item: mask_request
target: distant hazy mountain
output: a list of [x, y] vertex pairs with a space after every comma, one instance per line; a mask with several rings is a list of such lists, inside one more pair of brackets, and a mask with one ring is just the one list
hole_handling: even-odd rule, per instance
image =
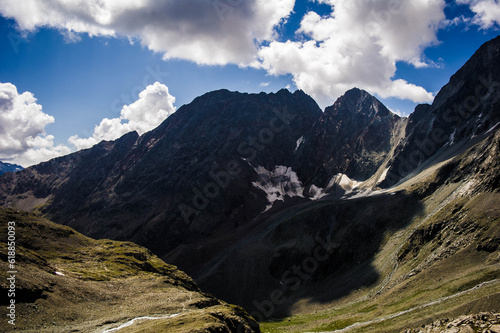
[[14, 172], [19, 171], [23, 169], [24, 168], [18, 165], [8, 163], [4, 163], [0, 161], [0, 176], [7, 172]]

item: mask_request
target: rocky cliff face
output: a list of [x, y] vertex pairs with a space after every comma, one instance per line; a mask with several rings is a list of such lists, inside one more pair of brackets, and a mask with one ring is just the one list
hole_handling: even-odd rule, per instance
[[466, 144], [469, 140], [490, 130], [499, 125], [500, 121], [500, 36], [489, 42], [485, 43], [457, 73], [452, 76], [448, 84], [442, 88], [431, 105], [423, 105], [418, 107], [414, 113], [410, 115], [406, 129], [406, 137], [398, 144], [389, 164], [388, 176], [381, 186], [387, 187], [392, 185], [411, 173], [437, 153], [458, 144]]
[[347, 92], [331, 106], [327, 108], [322, 116], [303, 137], [295, 156], [295, 162], [301, 178], [306, 183], [312, 183], [320, 187], [325, 187], [332, 176], [341, 173], [355, 180], [366, 180], [378, 169], [391, 149], [391, 139], [397, 124], [403, 120], [388, 110], [382, 103], [365, 91], [355, 88]]

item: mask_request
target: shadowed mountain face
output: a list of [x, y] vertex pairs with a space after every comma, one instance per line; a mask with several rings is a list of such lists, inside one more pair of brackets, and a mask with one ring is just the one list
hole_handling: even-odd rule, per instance
[[391, 149], [391, 139], [397, 123], [402, 121], [401, 118], [391, 112], [379, 101], [365, 91], [356, 88], [347, 92], [331, 106], [327, 108], [322, 116], [304, 136], [295, 157], [295, 164], [299, 171], [299, 175], [304, 182], [311, 183], [324, 188], [332, 176], [341, 173], [346, 174], [351, 178], [358, 180], [365, 180], [372, 176], [382, 163]]
[[[149, 248], [168, 262], [178, 265], [209, 291], [231, 302], [245, 305], [258, 320], [356, 300], [362, 304], [368, 299], [395, 305], [373, 313], [390, 315], [413, 306], [424, 306], [422, 295], [432, 300], [499, 277], [499, 210], [484, 208], [499, 206], [498, 190], [500, 183], [498, 154], [500, 95], [500, 36], [481, 47], [440, 92], [432, 105], [419, 105], [408, 119], [398, 117], [365, 91], [353, 88], [322, 113], [316, 103], [301, 91], [293, 93], [283, 90], [275, 94], [242, 94], [224, 90], [208, 93], [183, 106], [156, 129], [140, 137], [132, 132], [113, 142], [102, 142], [90, 149], [53, 160], [0, 178], [0, 200], [2, 204], [36, 211], [93, 237], [135, 241]], [[478, 292], [472, 306], [483, 308], [483, 294]], [[329, 330], [318, 323], [318, 327], [299, 327], [297, 331]], [[466, 273], [452, 264], [461, 261]], [[407, 295], [408, 303], [393, 299]], [[424, 287], [439, 282], [431, 292]], [[361, 308], [362, 317], [373, 312]], [[495, 297], [493, 308], [500, 304]]]
[[270, 169], [277, 165], [290, 165], [297, 140], [322, 114], [314, 100], [299, 90], [293, 94], [285, 90], [272, 94], [242, 94], [222, 90], [207, 94], [182, 107], [156, 129], [140, 137], [135, 133], [130, 133], [113, 142], [103, 142], [91, 148], [32, 167], [17, 174], [6, 175], [1, 182], [0, 196], [3, 203], [15, 202], [15, 206], [25, 209], [37, 208], [56, 222], [68, 225], [92, 237], [132, 240], [147, 246], [159, 254], [164, 254], [181, 244], [206, 238], [224, 223], [230, 226], [240, 225], [266, 208], [266, 195], [251, 184], [257, 179], [256, 165]]

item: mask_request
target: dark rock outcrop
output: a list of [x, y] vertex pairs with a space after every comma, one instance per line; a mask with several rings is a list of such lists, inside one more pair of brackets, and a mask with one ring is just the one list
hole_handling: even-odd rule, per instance
[[358, 180], [366, 180], [378, 169], [391, 149], [391, 139], [396, 123], [402, 119], [391, 112], [378, 100], [365, 91], [354, 88], [341, 97], [331, 106], [325, 109], [323, 116], [317, 121], [309, 132], [304, 135], [303, 141], [298, 148], [295, 158], [295, 162], [300, 177], [306, 184], [311, 183], [324, 188], [332, 176], [342, 172], [351, 178]]

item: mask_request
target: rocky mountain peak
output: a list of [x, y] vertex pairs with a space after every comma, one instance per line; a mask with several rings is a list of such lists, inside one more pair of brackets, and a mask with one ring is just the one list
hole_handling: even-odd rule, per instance
[[305, 136], [296, 154], [296, 168], [299, 172], [300, 178], [304, 180], [306, 184], [323, 187], [327, 185], [332, 175], [345, 174], [350, 178], [358, 180], [364, 180], [370, 177], [379, 167], [391, 148], [391, 138], [394, 127], [401, 118], [391, 112], [377, 99], [364, 90], [355, 88], [348, 91], [331, 106], [326, 108], [324, 113]]
[[337, 101], [331, 106], [325, 109], [325, 113], [334, 116], [349, 114], [362, 114], [362, 115], [370, 118], [376, 116], [383, 117], [391, 114], [391, 112], [376, 98], [367, 92], [357, 88], [353, 88], [337, 99]]
[[[203, 95], [181, 107], [158, 127], [140, 137], [135, 133], [130, 133], [113, 142], [102, 142], [91, 148], [32, 167], [18, 174], [2, 177], [0, 184], [0, 201], [4, 203], [22, 201], [26, 210], [41, 204], [41, 211], [60, 223], [66, 223], [88, 235], [118, 239], [131, 239], [141, 244], [146, 244], [157, 253], [163, 254], [185, 241], [189, 242], [207, 237], [221, 224], [238, 224], [266, 208], [265, 195], [251, 185], [258, 175], [255, 169], [260, 166], [272, 171], [277, 165], [291, 165], [297, 141], [323, 114], [314, 99], [300, 91], [292, 93], [287, 90], [271, 93], [254, 94], [217, 90]], [[25, 198], [21, 197], [28, 189], [31, 193]]]

